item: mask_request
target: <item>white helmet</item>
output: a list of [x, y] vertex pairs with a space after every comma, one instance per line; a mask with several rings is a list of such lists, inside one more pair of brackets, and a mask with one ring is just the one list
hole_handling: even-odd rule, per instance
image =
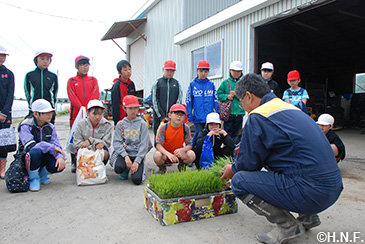
[[218, 113], [212, 112], [213, 113], [209, 113], [206, 118], [206, 122], [207, 124], [212, 123], [216, 123], [220, 124], [221, 122], [220, 118]]

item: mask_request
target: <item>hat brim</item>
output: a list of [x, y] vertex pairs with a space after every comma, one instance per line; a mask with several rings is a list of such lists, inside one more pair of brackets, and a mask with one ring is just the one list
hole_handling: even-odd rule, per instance
[[142, 105], [138, 104], [131, 104], [127, 105], [125, 105], [123, 106], [127, 108], [130, 107], [139, 107]]
[[52, 57], [54, 56], [50, 53], [40, 53], [40, 54], [36, 56], [38, 57]]
[[332, 125], [330, 123], [321, 121], [320, 121], [315, 122], [319, 125]]
[[96, 106], [92, 106], [88, 108], [88, 110], [92, 108], [100, 108], [104, 110], [105, 110], [105, 107], [102, 107], [98, 105], [94, 105]]
[[174, 68], [168, 67], [163, 68], [166, 70], [171, 70], [176, 71], [176, 69]]
[[37, 111], [31, 111], [34, 112], [43, 113], [52, 112], [56, 110], [52, 108], [47, 108], [49, 109], [45, 109]]

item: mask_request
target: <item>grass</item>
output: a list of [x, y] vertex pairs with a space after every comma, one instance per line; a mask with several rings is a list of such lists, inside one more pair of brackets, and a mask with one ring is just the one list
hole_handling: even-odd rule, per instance
[[231, 162], [230, 158], [226, 157], [222, 158], [216, 159], [212, 168], [204, 170], [187, 171], [177, 172], [161, 175], [151, 175], [149, 179], [149, 188], [153, 191], [162, 199], [191, 196], [211, 193], [218, 192], [222, 191], [227, 181], [220, 179], [222, 170], [225, 165]]

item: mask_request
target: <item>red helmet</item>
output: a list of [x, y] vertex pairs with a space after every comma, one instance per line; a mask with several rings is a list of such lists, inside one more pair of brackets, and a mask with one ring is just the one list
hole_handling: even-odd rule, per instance
[[197, 66], [198, 69], [208, 69], [210, 68], [209, 63], [209, 62], [205, 60], [201, 60], [201, 62], [200, 60]]

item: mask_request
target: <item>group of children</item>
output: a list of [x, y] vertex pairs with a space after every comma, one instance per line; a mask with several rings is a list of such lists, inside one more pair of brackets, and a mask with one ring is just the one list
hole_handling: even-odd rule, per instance
[[[69, 79], [67, 85], [67, 92], [71, 103], [70, 112], [70, 126], [71, 128], [81, 107], [87, 107], [87, 117], [79, 121], [76, 128], [73, 141], [75, 149], [86, 148], [93, 150], [104, 149], [104, 165], [109, 161], [121, 180], [127, 180], [130, 172], [132, 181], [138, 186], [144, 179], [145, 157], [152, 147], [146, 122], [137, 115], [140, 106], [131, 76], [131, 64], [124, 59], [117, 64], [119, 78], [115, 79], [112, 89], [112, 97], [114, 126], [103, 117], [104, 105], [99, 99], [99, 88], [97, 78], [88, 75], [90, 65], [88, 57], [78, 56], [75, 60], [76, 76]], [[161, 173], [166, 173], [166, 166], [176, 163], [180, 171], [194, 161], [198, 169], [204, 140], [208, 138], [211, 142], [214, 156], [233, 156], [234, 144], [231, 128], [227, 131], [222, 125], [218, 111], [218, 98], [214, 83], [207, 78], [209, 73], [209, 61], [201, 60], [197, 66], [197, 77], [190, 83], [186, 96], [186, 108], [182, 103], [182, 91], [179, 82], [173, 78], [176, 68], [176, 62], [167, 59], [162, 70], [164, 75], [152, 87], [152, 97], [155, 117], [154, 122], [155, 143], [156, 151], [153, 158]], [[50, 184], [49, 174], [62, 172], [66, 166], [66, 157], [59, 142], [54, 124], [55, 118], [55, 105], [58, 87], [57, 76], [48, 70], [53, 55], [45, 51], [38, 51], [34, 59], [37, 68], [26, 75], [24, 87], [30, 110], [29, 116], [19, 125], [19, 145], [18, 154], [24, 154], [30, 182], [30, 191], [39, 191], [40, 184]], [[14, 91], [14, 75], [3, 64], [8, 54], [5, 48], [0, 46], [0, 84], [4, 93], [0, 100], [0, 129], [11, 127], [11, 109]], [[222, 82], [219, 93], [222, 100], [232, 100], [232, 106], [240, 107], [240, 100], [235, 100], [234, 86], [242, 75], [242, 62], [233, 61], [230, 68], [230, 77], [226, 83]], [[295, 70], [288, 73], [288, 82], [292, 87], [284, 92], [283, 99], [295, 105], [306, 102], [309, 97], [304, 89], [299, 87], [300, 79], [299, 72]], [[334, 151], [339, 160], [344, 158], [345, 153], [343, 144], [330, 130], [334, 122], [326, 115], [325, 119], [319, 118], [318, 123], [326, 135], [334, 141]], [[0, 154], [0, 177], [4, 177], [7, 154]], [[186, 117], [195, 125], [195, 135], [192, 139], [190, 128], [184, 121]], [[76, 172], [76, 154], [71, 154], [71, 171]], [[232, 117], [242, 117], [245, 112], [234, 107]], [[263, 67], [267, 69], [272, 67], [266, 63]], [[114, 152], [110, 155], [109, 151], [112, 146]], [[242, 128], [242, 122], [236, 126]]]

